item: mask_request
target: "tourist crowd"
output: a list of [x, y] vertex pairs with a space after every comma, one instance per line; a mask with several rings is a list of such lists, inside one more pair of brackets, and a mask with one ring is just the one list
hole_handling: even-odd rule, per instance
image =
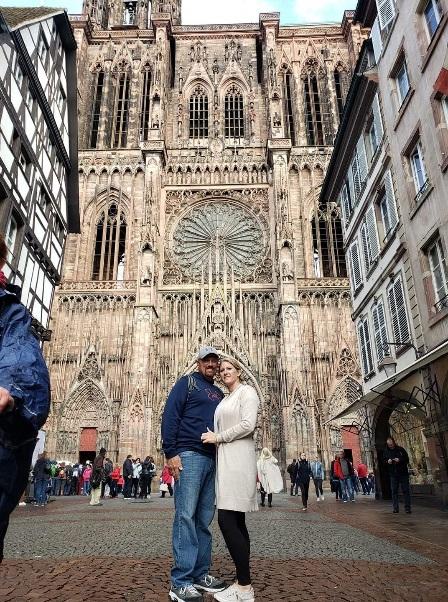
[[[30, 486], [28, 490], [28, 497], [34, 500], [34, 504], [38, 506], [45, 506], [51, 496], [90, 496], [92, 492], [92, 480], [94, 476], [94, 470], [92, 462], [88, 460], [84, 463], [58, 462], [54, 460], [49, 460], [44, 452], [38, 457], [30, 474]], [[122, 465], [112, 462], [109, 458], [105, 458], [102, 464], [100, 488], [100, 498], [115, 498], [120, 495], [125, 499], [146, 499], [151, 497], [153, 479], [157, 476], [157, 469], [152, 456], [147, 456], [142, 463], [140, 457], [134, 458], [130, 454]], [[166, 465], [161, 472], [160, 479], [160, 491], [163, 498], [168, 491], [173, 496], [173, 479]]]

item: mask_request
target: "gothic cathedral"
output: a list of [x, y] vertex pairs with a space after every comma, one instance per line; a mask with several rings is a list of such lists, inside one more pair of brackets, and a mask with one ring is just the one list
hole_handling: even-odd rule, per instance
[[122, 460], [128, 453], [142, 455], [160, 453], [160, 420], [167, 394], [176, 379], [194, 369], [197, 348], [207, 343], [242, 362], [246, 378], [259, 391], [261, 403], [256, 439], [257, 447], [269, 446], [283, 465], [302, 450], [327, 462], [337, 449], [360, 446], [342, 424], [330, 425], [326, 422], [359, 396], [359, 367], [338, 206], [318, 204], [319, 191], [329, 160], [348, 88], [365, 34], [353, 21], [353, 14], [347, 10], [340, 25], [280, 26], [278, 13], [261, 14], [258, 24], [185, 26], [181, 20], [181, 0], [125, 1], [85, 0], [83, 14], [72, 18], [78, 46], [79, 109], [79, 173], [81, 233], [68, 237], [62, 281], [54, 299], [52, 322], [53, 338], [47, 352], [52, 378], [53, 400], [46, 445], [51, 457], [72, 462], [86, 458], [102, 445], [114, 460]]

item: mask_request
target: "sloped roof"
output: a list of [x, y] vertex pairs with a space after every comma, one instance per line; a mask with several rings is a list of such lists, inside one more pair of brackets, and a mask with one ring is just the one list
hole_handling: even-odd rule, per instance
[[11, 31], [18, 29], [27, 24], [38, 21], [53, 15], [57, 15], [63, 13], [65, 9], [59, 8], [39, 6], [41, 7], [4, 7], [0, 6], [0, 10], [7, 25]]

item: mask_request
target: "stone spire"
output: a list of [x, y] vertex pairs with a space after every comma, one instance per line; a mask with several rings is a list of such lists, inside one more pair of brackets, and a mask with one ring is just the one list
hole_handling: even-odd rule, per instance
[[182, 0], [152, 0], [152, 4], [151, 15], [166, 14], [171, 15], [172, 23], [174, 25], [181, 25]]

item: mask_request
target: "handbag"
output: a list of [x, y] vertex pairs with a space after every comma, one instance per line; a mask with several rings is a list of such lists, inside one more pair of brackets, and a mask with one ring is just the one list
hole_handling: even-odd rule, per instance
[[168, 484], [164, 483], [163, 483], [161, 484], [160, 485], [160, 491], [163, 492], [168, 492]]

